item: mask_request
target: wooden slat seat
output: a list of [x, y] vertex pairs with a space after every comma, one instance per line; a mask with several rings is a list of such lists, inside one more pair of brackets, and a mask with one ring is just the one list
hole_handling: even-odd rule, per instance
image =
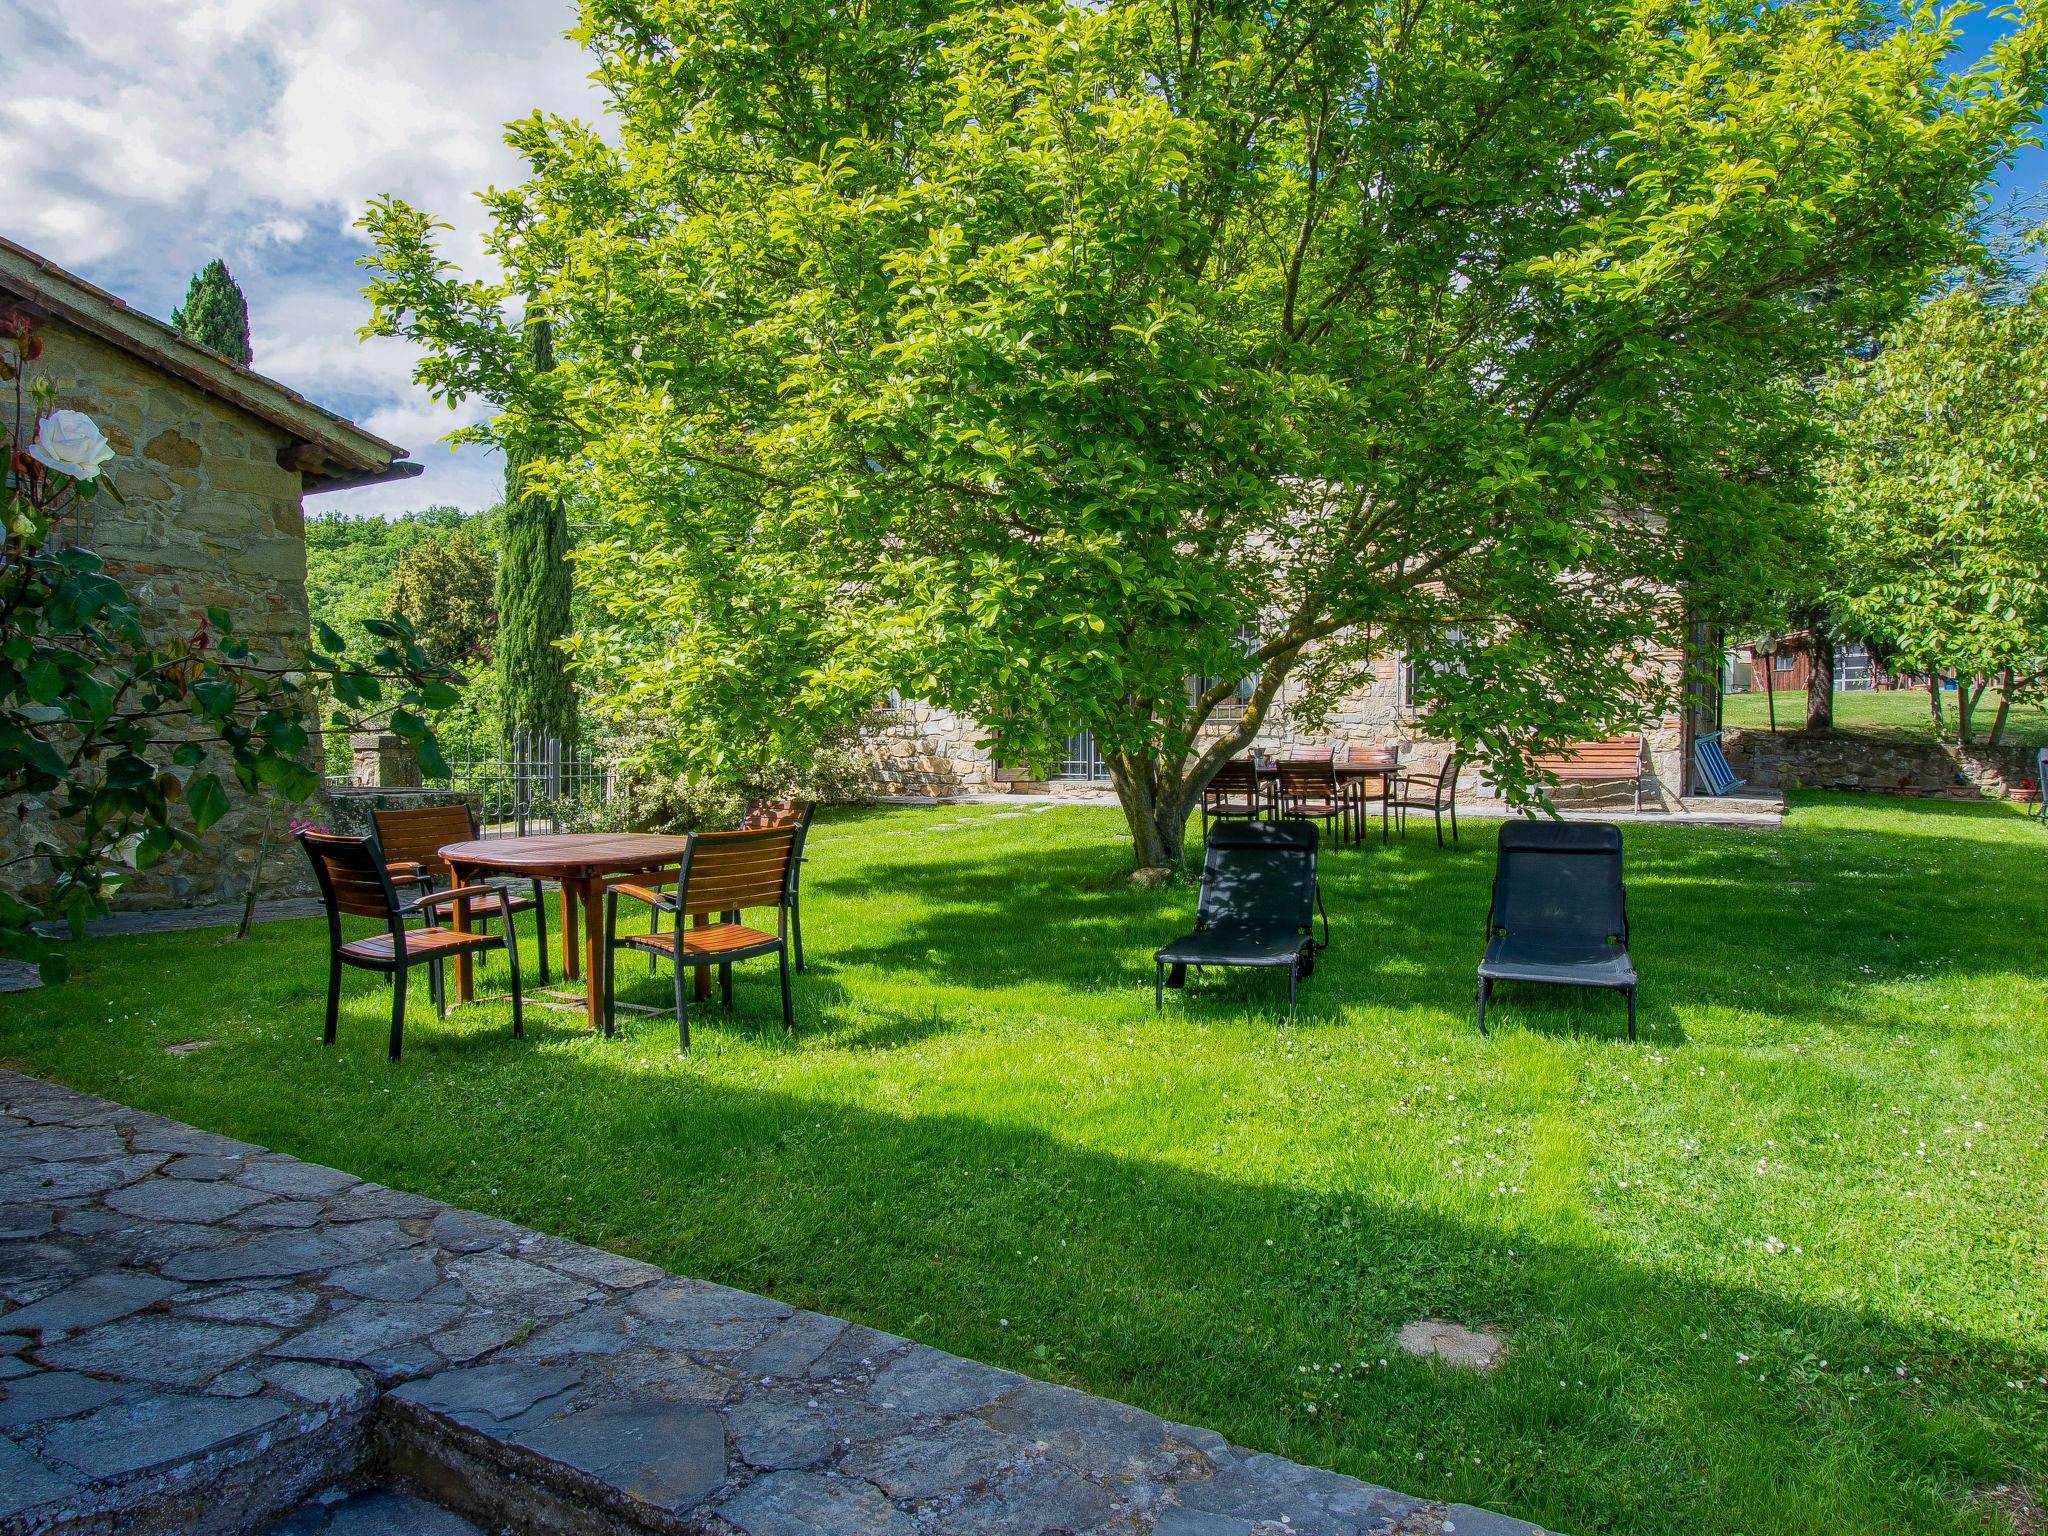
[[[473, 952], [501, 947], [503, 941], [496, 935], [457, 932], [451, 929], [427, 928], [406, 930], [406, 951], [409, 959], [423, 959], [460, 952]], [[396, 942], [390, 934], [384, 934], [346, 942], [341, 947], [341, 952], [350, 959], [373, 965], [392, 965], [396, 956]]]
[[1561, 782], [1608, 783], [1630, 783], [1634, 790], [1635, 809], [1640, 810], [1642, 784], [1648, 772], [1643, 740], [1639, 734], [1627, 734], [1603, 740], [1572, 743], [1559, 751], [1534, 755], [1529, 759], [1532, 768]]
[[[735, 922], [720, 922], [704, 927], [683, 928], [683, 963], [730, 961], [772, 951], [780, 942], [776, 935]], [[673, 931], [623, 935], [618, 938], [619, 945], [655, 952], [665, 957], [673, 957], [676, 935]]]

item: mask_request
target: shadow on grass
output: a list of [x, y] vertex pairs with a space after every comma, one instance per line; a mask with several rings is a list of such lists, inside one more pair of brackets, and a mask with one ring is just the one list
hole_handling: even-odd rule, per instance
[[[1789, 839], [1778, 832], [1681, 825], [1626, 828], [1632, 950], [1642, 975], [1641, 1032], [1661, 1045], [1685, 1042], [1680, 1005], [1750, 1006], [1758, 977], [1772, 979], [1771, 1009], [1846, 1027], [1892, 1023], [1887, 1007], [1866, 1007], [1862, 999], [1883, 983], [1922, 975], [1930, 952], [1905, 941], [1917, 932], [1959, 974], [2030, 971], [2041, 920], [2016, 916], [2002, 892], [2040, 877], [2042, 851], [1997, 836], [2011, 816], [2001, 807], [1936, 804], [1875, 830], [1816, 828]], [[1033, 982], [1090, 993], [1122, 988], [1150, 1003], [1151, 950], [1192, 926], [1193, 889], [1135, 890], [1119, 877], [1124, 853], [1114, 845], [961, 851], [910, 841], [864, 847], [860, 864], [839, 861], [807, 885], [807, 901], [859, 904], [883, 913], [825, 962], [975, 989]], [[1396, 843], [1326, 851], [1319, 867], [1334, 941], [1301, 991], [1300, 1027], [1340, 1025], [1358, 1008], [1471, 1010], [1499, 822], [1476, 822], [1456, 848]], [[1502, 993], [1499, 1026], [1624, 1037], [1626, 1012], [1611, 997], [1525, 986]], [[1268, 1010], [1285, 1019], [1285, 989], [1270, 977], [1226, 972], [1195, 979], [1177, 1006]], [[1972, 880], [1966, 887], [1931, 871], [1923, 839], [1969, 837]]]

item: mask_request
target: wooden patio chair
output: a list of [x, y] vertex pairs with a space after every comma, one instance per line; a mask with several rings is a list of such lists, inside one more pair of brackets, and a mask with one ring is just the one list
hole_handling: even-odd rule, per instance
[[1210, 820], [1257, 820], [1263, 816], [1266, 808], [1256, 764], [1249, 757], [1227, 760], [1203, 790], [1200, 799], [1203, 837], [1207, 839]]
[[[464, 933], [437, 927], [407, 928], [414, 905], [402, 902], [370, 839], [308, 831], [298, 838], [314, 868], [328, 920], [330, 964], [323, 1042], [330, 1045], [336, 1041], [341, 974], [344, 964], [379, 972], [391, 977], [393, 989], [389, 1057], [395, 1063], [401, 1056], [409, 968], [426, 962], [434, 967], [432, 987], [437, 1016], [445, 1018], [447, 1010], [439, 963], [449, 957], [505, 949], [510, 967], [514, 1037], [523, 1038], [522, 998], [517, 947], [509, 928], [506, 934]], [[340, 918], [345, 915], [377, 919], [387, 926], [383, 935], [345, 941]], [[472, 886], [441, 893], [447, 899], [486, 899], [500, 894], [494, 886]]]
[[[614, 1033], [615, 955], [618, 948], [635, 948], [672, 961], [675, 978], [675, 1006], [680, 1049], [690, 1049], [685, 974], [701, 965], [718, 965], [723, 1007], [732, 1009], [732, 964], [773, 953], [780, 962], [784, 1030], [794, 1030], [791, 993], [790, 916], [791, 869], [798, 843], [798, 827], [760, 830], [692, 834], [674, 876], [655, 884], [626, 883], [611, 887], [606, 894], [604, 940], [604, 1014], [606, 1035]], [[670, 913], [675, 920], [669, 933], [621, 934], [618, 930], [618, 904], [622, 896]], [[776, 911], [776, 932], [748, 926], [740, 920], [751, 909], [772, 908]], [[685, 928], [685, 915], [698, 921]], [[673, 894], [661, 888], [673, 882]]]
[[1341, 836], [1341, 829], [1353, 822], [1353, 798], [1343, 792], [1336, 779], [1331, 757], [1326, 753], [1323, 757], [1286, 759], [1278, 762], [1278, 816], [1288, 819], [1320, 821], [1333, 837]]
[[1407, 814], [1411, 810], [1430, 810], [1434, 816], [1437, 846], [1444, 847], [1444, 820], [1448, 811], [1452, 844], [1458, 843], [1456, 812], [1456, 787], [1462, 759], [1455, 752], [1446, 758], [1435, 775], [1399, 773], [1394, 779], [1390, 797], [1400, 835], [1405, 839]]
[[[1392, 807], [1395, 771], [1372, 780], [1359, 777], [1341, 782], [1354, 802], [1358, 839], [1362, 841], [1364, 824], [1371, 802], [1377, 801], [1381, 812], [1383, 844], [1388, 841]], [[1393, 744], [1384, 747], [1348, 746], [1342, 761], [1348, 767], [1387, 767], [1398, 770], [1402, 744]]]
[[[480, 837], [473, 806], [467, 803], [428, 807], [372, 810], [373, 841], [395, 888], [417, 890], [406, 911], [430, 922], [437, 908], [451, 904], [450, 892], [436, 888], [437, 879], [453, 884], [453, 871], [437, 850], [448, 844]], [[531, 881], [531, 896], [514, 896], [508, 888], [493, 886], [496, 902], [472, 904], [472, 920], [480, 924], [503, 917], [509, 934], [514, 916], [533, 910], [538, 944], [538, 980], [543, 987], [549, 983], [546, 911], [539, 878]]]

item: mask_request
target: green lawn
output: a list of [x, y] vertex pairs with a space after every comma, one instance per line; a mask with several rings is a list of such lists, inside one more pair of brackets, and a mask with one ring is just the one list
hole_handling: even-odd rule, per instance
[[[1149, 948], [1187, 923], [1192, 890], [1133, 891], [1109, 809], [844, 811], [820, 820], [805, 881], [811, 973], [798, 979], [799, 1035], [782, 1038], [772, 964], [742, 967], [736, 1016], [699, 1011], [696, 1054], [679, 1059], [668, 1020], [638, 1016], [617, 1042], [578, 1037], [576, 1015], [544, 1012], [515, 1043], [503, 1007], [482, 1004], [436, 1026], [421, 986], [401, 1066], [383, 1060], [385, 991], [353, 974], [338, 1048], [320, 1047], [321, 928], [274, 924], [239, 946], [204, 933], [85, 944], [70, 986], [0, 1001], [0, 1055], [23, 1068], [323, 1162], [1123, 1399], [1257, 1446], [1410, 1490], [1494, 1506], [1562, 1531], [1738, 1535], [2000, 1531], [1976, 1490], [2048, 1474], [2048, 987], [2041, 976], [2048, 837], [2006, 807], [1800, 795], [1782, 832], [1674, 826], [1627, 829], [1636, 953], [1646, 980], [1641, 1044], [1627, 1045], [1618, 1000], [1501, 989], [1492, 1040], [1472, 1028], [1471, 997], [1494, 833], [1337, 853], [1323, 867], [1336, 940], [1290, 1028], [1272, 976], [1207, 981], [1153, 1016]], [[1391, 1333], [1425, 1314], [1501, 1328], [1512, 1353], [1490, 1378], [1396, 1356]], [[660, 1004], [668, 984], [637, 972], [627, 996]]]
[[[1834, 699], [1834, 722], [1839, 730], [1928, 741], [1936, 739], [1926, 690], [1836, 692]], [[2018, 705], [2010, 712], [2002, 743], [2034, 750], [2048, 745], [2048, 711], [2034, 705]], [[1724, 724], [1730, 728], [1767, 729], [1771, 699], [1763, 691], [1723, 695]], [[1778, 728], [1782, 731], [1800, 728], [1804, 723], [1805, 697], [1803, 689], [1792, 694], [1781, 690], [1776, 697]], [[1981, 742], [1995, 717], [1999, 694], [1988, 689], [1973, 715], [1973, 734]], [[1944, 693], [1944, 738], [1953, 741], [1956, 729], [1955, 693]]]

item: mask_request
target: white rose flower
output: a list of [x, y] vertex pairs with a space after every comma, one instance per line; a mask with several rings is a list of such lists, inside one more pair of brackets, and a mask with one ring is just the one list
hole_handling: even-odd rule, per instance
[[93, 481], [114, 453], [100, 430], [89, 416], [77, 411], [59, 409], [43, 420], [28, 455], [47, 467], [81, 481]]

